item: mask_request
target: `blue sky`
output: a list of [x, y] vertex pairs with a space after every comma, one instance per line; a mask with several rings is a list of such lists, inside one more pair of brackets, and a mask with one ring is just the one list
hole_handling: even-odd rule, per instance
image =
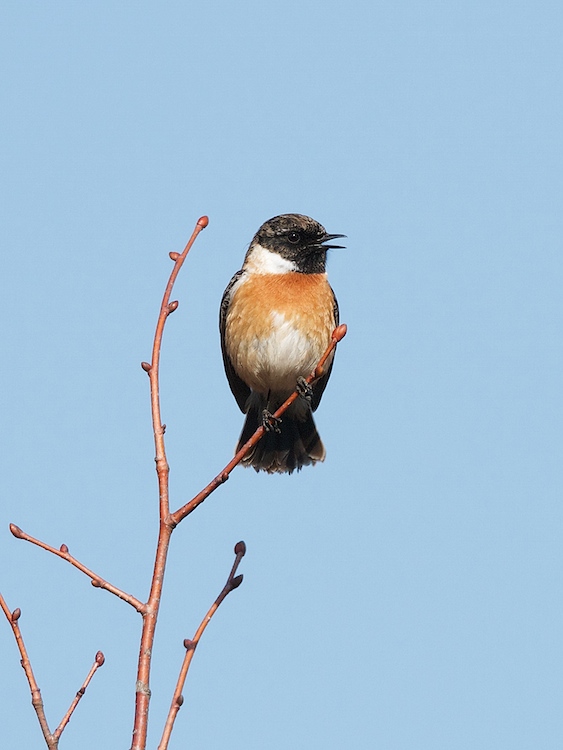
[[[1, 476], [0, 587], [11, 608], [22, 607], [21, 624], [52, 726], [56, 726], [100, 648], [107, 656], [61, 741], [61, 748], [129, 747], [140, 617], [65, 563], [11, 537], [9, 521], [56, 546], [64, 542], [80, 560], [123, 589], [146, 598], [156, 535], [157, 501], [147, 379], [138, 364], [149, 357], [158, 308], [170, 267], [168, 251], [181, 251], [199, 215], [211, 218], [185, 266], [173, 295], [181, 301], [165, 332], [161, 382], [174, 508], [193, 496], [229, 460], [243, 421], [222, 372], [217, 325], [219, 298], [258, 226], [276, 213], [306, 213], [349, 240], [329, 257], [329, 275], [348, 329], [316, 420], [328, 452], [326, 463], [290, 477], [263, 476], [242, 468], [174, 533], [155, 650], [149, 747], [156, 747], [183, 653], [182, 646], [224, 584], [238, 539], [247, 541], [243, 586], [225, 600], [197, 651], [171, 745], [281, 750], [354, 747], [393, 750], [535, 750], [560, 747], [563, 741], [562, 478], [562, 56], [563, 9], [556, 2], [235, 3], [6, 3], [0, 12], [2, 269], [1, 273], [3, 465]], [[0, 622], [2, 732], [7, 747], [41, 748], [42, 742], [9, 626]]]

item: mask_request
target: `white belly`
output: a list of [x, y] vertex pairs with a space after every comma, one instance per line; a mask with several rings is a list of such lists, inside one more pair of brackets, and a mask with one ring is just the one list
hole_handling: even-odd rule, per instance
[[271, 326], [267, 336], [250, 338], [245, 344], [241, 343], [234, 359], [235, 368], [242, 379], [254, 390], [265, 394], [269, 391], [281, 393], [294, 391], [298, 376], [306, 377], [313, 371], [324, 351], [314, 340], [302, 334], [293, 323], [289, 321], [280, 312], [271, 312]]

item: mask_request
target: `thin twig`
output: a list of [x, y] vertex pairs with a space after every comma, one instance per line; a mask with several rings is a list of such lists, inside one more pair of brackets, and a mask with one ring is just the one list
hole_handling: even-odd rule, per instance
[[46, 743], [49, 750], [57, 750], [60, 737], [65, 728], [70, 720], [71, 716], [97, 669], [104, 664], [105, 658], [101, 651], [97, 652], [94, 663], [83, 684], [77, 693], [72, 703], [55, 732], [51, 733], [46, 717], [40, 690], [36, 681], [19, 626], [21, 611], [18, 607], [11, 613], [2, 595], [0, 593], [0, 606], [12, 628], [21, 657], [21, 663], [29, 684], [32, 700], [32, 704], [34, 708]]
[[[197, 508], [205, 499], [229, 478], [231, 472], [251, 449], [262, 437], [265, 431], [263, 426], [260, 426], [251, 437], [241, 448], [220, 473], [202, 490], [190, 501], [170, 515], [170, 523], [176, 525]], [[324, 372], [324, 366], [337, 345], [346, 335], [347, 329], [346, 324], [341, 324], [333, 332], [330, 343], [314, 371], [305, 379], [309, 385], [320, 378]], [[272, 416], [273, 420], [278, 419], [299, 396], [296, 389]]]
[[154, 338], [151, 363], [142, 362], [143, 369], [148, 373], [150, 381], [151, 409], [156, 455], [155, 459], [159, 491], [160, 527], [150, 592], [143, 616], [143, 621], [137, 674], [135, 714], [132, 745], [131, 750], [145, 750], [148, 730], [148, 713], [150, 698], [150, 672], [154, 639], [171, 533], [174, 527], [169, 521], [169, 469], [166, 457], [164, 437], [165, 427], [161, 420], [159, 389], [159, 374], [160, 352], [164, 327], [168, 316], [178, 308], [178, 301], [170, 302], [171, 293], [177, 276], [188, 253], [200, 232], [208, 225], [208, 218], [204, 216], [199, 219], [189, 240], [182, 253], [169, 253], [174, 265], [164, 293]]
[[104, 589], [126, 602], [136, 609], [141, 615], [145, 610], [147, 606], [135, 597], [125, 592], [106, 581], [100, 576], [92, 571], [80, 562], [69, 553], [68, 547], [64, 544], [58, 549], [49, 545], [46, 543], [33, 537], [14, 524], [10, 524], [10, 531], [15, 537], [29, 542], [59, 557], [68, 562], [89, 577], [94, 587]]
[[167, 750], [175, 720], [184, 700], [182, 693], [190, 665], [197, 646], [208, 624], [222, 602], [231, 591], [241, 585], [243, 579], [242, 575], [235, 576], [236, 571], [246, 551], [246, 544], [241, 541], [236, 544], [234, 550], [236, 555], [234, 563], [226, 583], [219, 595], [201, 622], [193, 638], [184, 640], [186, 652], [175, 689], [160, 744], [157, 750]]
[[1, 594], [0, 595], [0, 606], [12, 628], [13, 632], [21, 657], [21, 665], [24, 670], [28, 681], [32, 699], [32, 704], [35, 711], [44, 737], [49, 750], [55, 750], [58, 746], [58, 739], [55, 740], [50, 731], [45, 712], [40, 690], [34, 675], [21, 632], [19, 625], [19, 619], [22, 611], [18, 608], [11, 612]]
[[88, 674], [81, 687], [77, 692], [70, 706], [53, 735], [54, 738], [58, 740], [69, 722], [71, 717], [79, 702], [83, 696], [90, 682], [98, 668], [104, 664], [105, 659], [104, 654], [99, 650], [96, 655], [95, 660]]

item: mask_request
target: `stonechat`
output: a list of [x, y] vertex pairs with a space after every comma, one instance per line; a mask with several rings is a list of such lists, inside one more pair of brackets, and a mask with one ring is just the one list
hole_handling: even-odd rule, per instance
[[[252, 239], [241, 270], [233, 276], [223, 295], [220, 311], [220, 332], [224, 366], [230, 387], [239, 407], [246, 417], [237, 448], [239, 450], [261, 424], [267, 432], [243, 460], [242, 464], [271, 473], [291, 473], [325, 458], [325, 449], [315, 426], [312, 414], [318, 406], [331, 373], [333, 356], [327, 362], [324, 375], [309, 387], [304, 380], [314, 369], [330, 343], [332, 334], [339, 321], [338, 303], [326, 275], [327, 249], [343, 247], [326, 243], [346, 235], [327, 233], [323, 226], [311, 218], [300, 214], [284, 214], [266, 221]], [[272, 425], [270, 417], [297, 387], [301, 395], [284, 414], [280, 422]]]

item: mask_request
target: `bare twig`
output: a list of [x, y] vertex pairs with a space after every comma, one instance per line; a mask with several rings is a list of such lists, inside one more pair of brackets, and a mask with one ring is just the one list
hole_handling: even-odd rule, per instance
[[[238, 465], [253, 446], [260, 440], [264, 433], [264, 427], [260, 426], [233, 458], [215, 478], [189, 502], [170, 515], [170, 523], [176, 525], [192, 512], [213, 492], [228, 479], [233, 469]], [[343, 339], [347, 332], [346, 324], [341, 324], [334, 330], [330, 343], [314, 371], [305, 379], [309, 385], [323, 376], [325, 364], [339, 342]], [[279, 418], [299, 396], [298, 392], [294, 391], [272, 416], [272, 420]]]
[[0, 593], [0, 606], [12, 628], [21, 657], [21, 663], [29, 684], [32, 700], [32, 704], [34, 708], [46, 743], [49, 750], [57, 750], [61, 735], [70, 720], [71, 716], [97, 669], [103, 665], [105, 659], [101, 650], [96, 654], [95, 661], [82, 686], [77, 693], [72, 703], [55, 732], [51, 733], [46, 717], [40, 690], [36, 681], [19, 626], [21, 611], [18, 607], [12, 613]]
[[136, 609], [139, 613], [143, 613], [146, 607], [140, 600], [111, 584], [85, 566], [70, 554], [67, 545], [62, 544], [59, 549], [51, 546], [44, 542], [33, 537], [14, 524], [10, 524], [10, 531], [15, 537], [29, 542], [65, 560], [89, 577], [94, 587], [104, 589], [108, 591], [129, 604]]
[[34, 675], [21, 632], [19, 625], [19, 619], [22, 611], [18, 608], [11, 612], [8, 607], [2, 595], [0, 593], [0, 605], [7, 619], [11, 626], [21, 657], [21, 665], [24, 670], [28, 681], [32, 699], [32, 704], [35, 711], [44, 737], [49, 750], [56, 750], [58, 744], [58, 740], [54, 741], [46, 717], [40, 690]]
[[45, 709], [41, 695], [41, 691], [33, 673], [19, 624], [19, 620], [21, 615], [21, 609], [16, 609], [11, 613], [2, 594], [0, 594], [0, 606], [12, 628], [12, 631], [21, 656], [21, 663], [29, 684], [29, 688], [31, 692], [31, 704], [35, 710], [45, 741], [49, 750], [56, 750], [59, 741], [54, 741], [45, 714]]
[[196, 649], [205, 629], [218, 608], [227, 595], [241, 584], [243, 579], [242, 575], [235, 576], [236, 571], [246, 551], [246, 544], [242, 541], [236, 544], [234, 549], [236, 557], [232, 568], [226, 583], [219, 595], [201, 622], [193, 638], [184, 640], [186, 652], [175, 689], [162, 737], [158, 750], [166, 750], [167, 748], [176, 717], [183, 703], [183, 697], [182, 693], [189, 668]]
[[150, 592], [143, 616], [143, 622], [137, 674], [135, 715], [131, 750], [145, 750], [148, 726], [148, 713], [150, 698], [150, 689], [149, 685], [153, 645], [171, 533], [174, 527], [169, 520], [169, 469], [166, 457], [164, 437], [165, 427], [161, 420], [159, 389], [159, 374], [160, 352], [164, 327], [168, 316], [178, 308], [178, 302], [170, 302], [170, 297], [176, 278], [187, 255], [200, 232], [208, 225], [208, 218], [204, 216], [199, 219], [189, 240], [182, 253], [169, 253], [174, 265], [164, 293], [154, 338], [151, 363], [142, 363], [143, 369], [148, 373], [150, 380], [151, 408], [156, 455], [155, 459], [159, 490], [160, 527]]
[[57, 742], [63, 732], [79, 702], [83, 696], [90, 682], [98, 668], [104, 664], [105, 660], [104, 654], [100, 651], [98, 651], [93, 664], [88, 674], [81, 687], [77, 692], [70, 706], [53, 735]]

